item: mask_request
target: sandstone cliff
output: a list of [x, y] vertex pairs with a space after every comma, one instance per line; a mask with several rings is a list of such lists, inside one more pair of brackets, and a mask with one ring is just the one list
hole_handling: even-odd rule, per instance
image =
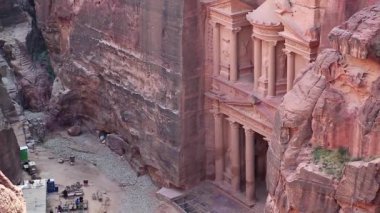
[[163, 178], [162, 182], [182, 186], [199, 181], [203, 176], [204, 170], [203, 160], [204, 156], [202, 118], [202, 80], [201, 71], [202, 59], [199, 8], [198, 1], [188, 0], [109, 0], [91, 1], [87, 0], [71, 1], [53, 1], [35, 0], [38, 24], [45, 38], [57, 77], [55, 83], [49, 112], [51, 124], [57, 123], [71, 125], [80, 119], [90, 128], [118, 134], [121, 138], [114, 148], [129, 156], [134, 156], [147, 166], [149, 172], [158, 179]]
[[4, 175], [0, 170], [0, 212], [5, 213], [26, 213], [26, 206], [25, 202], [23, 198], [22, 191], [13, 185]]
[[0, 29], [5, 26], [8, 26], [12, 24], [16, 24], [22, 22], [26, 20], [26, 16], [23, 14], [22, 13], [21, 9], [17, 7], [17, 1], [13, 0], [0, 0]]
[[20, 182], [22, 177], [21, 166], [19, 158], [19, 148], [16, 137], [12, 128], [8, 125], [4, 123], [5, 118], [3, 116], [1, 111], [0, 113], [0, 166], [0, 170], [15, 184]]
[[[318, 57], [315, 63], [311, 64], [296, 80], [295, 87], [285, 95], [283, 102], [277, 115], [273, 137], [269, 144], [268, 157], [267, 185], [269, 192], [267, 207], [267, 212], [380, 212], [380, 159], [375, 158], [380, 155], [379, 132], [379, 115], [378, 102], [380, 79], [379, 49], [380, 15], [380, 3], [364, 9], [353, 16], [344, 24], [334, 29], [330, 34], [330, 38], [335, 49], [325, 49]], [[327, 150], [335, 150], [342, 155], [350, 155], [335, 162], [330, 158], [320, 164], [314, 160], [320, 158], [321, 150], [328, 155], [335, 152]], [[342, 164], [344, 169], [337, 165]]]
[[22, 172], [20, 164], [19, 151], [19, 147], [18, 142], [11, 124], [17, 115], [13, 99], [16, 95], [16, 86], [10, 81], [12, 80], [8, 78], [11, 71], [9, 67], [6, 62], [0, 54], [0, 169], [12, 182], [16, 184], [20, 182], [22, 177]]

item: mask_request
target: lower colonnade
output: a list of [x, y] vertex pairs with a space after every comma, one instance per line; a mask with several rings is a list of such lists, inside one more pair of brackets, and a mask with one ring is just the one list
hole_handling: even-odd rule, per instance
[[[261, 175], [265, 175], [265, 168], [255, 168], [258, 167], [265, 167], [265, 156], [259, 159], [264, 159], [264, 162], [255, 162], [259, 154], [256, 145], [257, 137], [261, 136], [246, 125], [239, 123], [231, 117], [221, 113], [214, 113], [215, 121], [215, 178], [215, 182], [220, 185], [228, 185], [232, 193], [239, 198], [244, 198], [243, 202], [249, 205], [254, 205], [256, 197], [256, 180], [257, 172], [261, 172]], [[264, 150], [265, 154], [266, 156], [266, 150]]]

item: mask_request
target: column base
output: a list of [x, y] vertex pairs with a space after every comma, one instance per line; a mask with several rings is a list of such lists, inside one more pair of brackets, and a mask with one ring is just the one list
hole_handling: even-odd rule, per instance
[[228, 184], [223, 181], [221, 182], [217, 181], [213, 181], [212, 183], [222, 190], [226, 195], [230, 196], [237, 201], [246, 206], [250, 208], [252, 208], [256, 203], [255, 201], [247, 200], [244, 192], [237, 193], [233, 190], [231, 185]]
[[266, 79], [260, 78], [258, 81], [258, 86], [257, 91], [264, 96], [267, 96], [268, 92], [268, 80]]
[[282, 80], [281, 80], [277, 82], [276, 83], [276, 96], [281, 96], [285, 94], [286, 94], [287, 90], [287, 84], [286, 79]]
[[220, 77], [221, 76], [227, 80], [229, 80], [230, 76], [229, 77], [229, 72], [225, 70], [222, 69], [220, 73]]

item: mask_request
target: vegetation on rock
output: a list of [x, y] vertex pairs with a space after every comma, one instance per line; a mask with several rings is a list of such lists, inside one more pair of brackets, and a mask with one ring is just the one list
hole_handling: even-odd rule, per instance
[[322, 147], [318, 147], [314, 149], [313, 153], [313, 157], [314, 163], [315, 163], [321, 166], [321, 170], [330, 175], [332, 175], [337, 178], [341, 178], [342, 174], [343, 174], [343, 170], [345, 163], [350, 161], [352, 160], [349, 154], [347, 149], [343, 148], [340, 148], [336, 150], [330, 150]]

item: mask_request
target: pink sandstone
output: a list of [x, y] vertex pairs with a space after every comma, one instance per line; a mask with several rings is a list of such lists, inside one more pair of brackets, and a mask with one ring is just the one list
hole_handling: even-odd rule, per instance
[[0, 171], [0, 212], [5, 213], [26, 213], [26, 206], [25, 202], [23, 198], [22, 191], [12, 184], [7, 177], [5, 177], [3, 173]]
[[[312, 161], [312, 150], [319, 146], [331, 149], [346, 147], [352, 156], [369, 158], [380, 154], [378, 123], [378, 90], [380, 66], [378, 60], [379, 4], [366, 8], [332, 31], [333, 27], [341, 23], [360, 9], [380, 1], [365, 1], [355, 4], [351, 1], [307, 0], [294, 0], [240, 1], [236, 0], [200, 1], [189, 0], [125, 1], [55, 1], [51, 3], [41, 0], [36, 0], [38, 24], [44, 36], [57, 75], [49, 107], [49, 125], [74, 125], [77, 120], [83, 120], [84, 127], [109, 133], [106, 142], [110, 149], [130, 160], [139, 169], [145, 169], [161, 185], [189, 187], [205, 179], [215, 179], [215, 183], [249, 206], [254, 205], [256, 188], [264, 178], [268, 192], [266, 212], [347, 212], [352, 211], [379, 212], [379, 160], [354, 162], [347, 163], [340, 180], [324, 173]], [[323, 49], [329, 45], [327, 33], [331, 31], [330, 38], [335, 49]], [[265, 19], [265, 14], [270, 14], [270, 22]]]
[[[147, 1], [136, 1], [132, 0], [122, 1], [112, 0], [108, 1], [55, 1], [51, 3], [43, 0], [35, 0], [38, 24], [45, 38], [57, 77], [49, 111], [51, 120], [49, 124], [73, 125], [74, 120], [81, 119], [85, 121], [84, 126], [120, 135], [124, 144], [116, 144], [112, 142], [111, 146], [124, 146], [126, 151], [134, 147], [139, 149], [137, 159], [147, 166], [149, 171], [155, 171], [155, 176], [162, 176], [168, 182], [177, 186], [185, 186], [198, 182], [204, 178], [204, 158], [202, 114], [202, 54], [201, 49], [202, 37], [198, 33], [201, 28], [199, 12], [199, 2], [186, 0], [170, 1], [163, 0]], [[117, 148], [119, 154], [124, 153]]]
[[357, 161], [346, 164], [341, 180], [320, 172], [312, 162], [312, 147], [320, 146], [331, 149], [346, 147], [352, 155], [358, 157], [369, 157], [378, 156], [380, 152], [378, 141], [378, 116], [377, 101], [380, 73], [379, 55], [375, 52], [379, 42], [377, 38], [380, 27], [380, 5], [378, 4], [364, 9], [356, 14], [345, 23], [333, 30], [330, 35], [333, 45], [337, 50], [327, 49], [321, 52], [316, 61], [297, 77], [294, 88], [285, 95], [276, 118], [274, 132], [268, 153], [268, 172], [267, 180], [269, 193], [267, 203], [267, 212], [309, 212], [313, 211], [336, 212], [376, 212], [380, 211], [379, 186], [380, 165], [378, 159], [369, 162]]

